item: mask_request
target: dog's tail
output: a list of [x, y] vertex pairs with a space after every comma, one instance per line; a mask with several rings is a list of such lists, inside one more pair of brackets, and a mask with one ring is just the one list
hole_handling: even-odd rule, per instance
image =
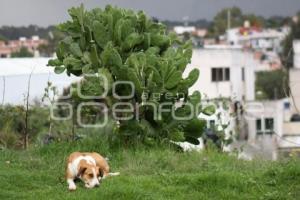
[[113, 173], [109, 173], [108, 176], [119, 176], [120, 174], [120, 172], [117, 172]]

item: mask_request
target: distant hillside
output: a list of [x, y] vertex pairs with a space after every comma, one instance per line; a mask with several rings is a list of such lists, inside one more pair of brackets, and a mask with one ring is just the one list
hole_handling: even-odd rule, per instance
[[[55, 27], [54, 26], [50, 26], [45, 28], [34, 25], [17, 27], [11, 26], [4, 26], [0, 27], [0, 40], [15, 40], [20, 38], [21, 37], [25, 37], [29, 38], [33, 35], [37, 35], [41, 38], [47, 39], [48, 37], [49, 32], [55, 29]], [[193, 21], [192, 21], [188, 23], [189, 25], [194, 26], [201, 28], [206, 28], [210, 26], [211, 22], [204, 19]], [[175, 26], [179, 25], [183, 25], [183, 21], [174, 21], [164, 20], [166, 21], [162, 21], [162, 23], [166, 24], [169, 28]]]
[[36, 26], [37, 25], [29, 25], [31, 26], [23, 27], [4, 26], [0, 27], [0, 39], [5, 40], [15, 40], [20, 38], [21, 37], [26, 37], [28, 38], [32, 36], [33, 35], [37, 35], [41, 38], [47, 39], [46, 38], [48, 37], [48, 33], [54, 29], [54, 26], [50, 26], [45, 28]]
[[[212, 24], [212, 22], [204, 19], [198, 19], [200, 20], [193, 21], [189, 21], [188, 24], [190, 26], [194, 26], [198, 28], [207, 28], [211, 26]], [[184, 23], [183, 21], [176, 21], [162, 20], [164, 21], [160, 21], [165, 24], [170, 28], [171, 27], [177, 26], [181, 26], [185, 24]]]
[[[55, 27], [53, 26], [46, 27], [41, 27], [34, 25], [30, 25], [28, 26], [17, 27], [11, 26], [4, 26], [0, 27], [0, 40], [15, 40], [20, 38], [21, 37], [25, 37], [29, 38], [33, 35], [37, 35], [41, 38], [47, 39], [48, 37], [49, 32], [55, 29]], [[290, 19], [291, 18], [278, 16], [272, 16], [274, 17], [266, 18], [266, 19], [262, 17], [259, 18], [263, 20], [263, 25], [268, 28], [276, 28], [280, 27], [285, 24], [287, 24]], [[198, 28], [204, 28], [211, 29], [214, 25], [216, 22], [205, 20], [207, 19], [198, 19], [200, 20], [190, 21], [188, 23], [189, 26], [194, 26]], [[174, 27], [175, 26], [180, 26], [184, 25], [184, 21], [177, 21], [165, 20], [155, 19], [165, 24], [170, 29]]]

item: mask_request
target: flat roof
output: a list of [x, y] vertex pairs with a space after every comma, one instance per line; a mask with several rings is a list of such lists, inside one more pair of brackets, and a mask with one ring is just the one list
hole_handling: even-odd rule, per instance
[[47, 64], [49, 59], [52, 59], [50, 58], [1, 58], [0, 61], [0, 76], [22, 75], [35, 74], [45, 74], [54, 73], [54, 68], [52, 67], [48, 67]]

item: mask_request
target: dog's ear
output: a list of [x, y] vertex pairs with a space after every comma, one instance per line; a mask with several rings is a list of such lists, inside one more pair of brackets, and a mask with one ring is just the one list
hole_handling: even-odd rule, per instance
[[83, 175], [87, 168], [88, 167], [83, 166], [81, 168], [80, 166], [77, 176], [80, 177]]

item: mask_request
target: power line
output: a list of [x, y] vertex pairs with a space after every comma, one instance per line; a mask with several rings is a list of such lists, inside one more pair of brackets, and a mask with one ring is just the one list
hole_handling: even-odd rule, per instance
[[286, 139], [283, 137], [279, 135], [275, 132], [274, 131], [274, 135], [275, 135], [282, 140], [283, 140], [292, 144], [294, 144], [300, 147], [300, 144]]

